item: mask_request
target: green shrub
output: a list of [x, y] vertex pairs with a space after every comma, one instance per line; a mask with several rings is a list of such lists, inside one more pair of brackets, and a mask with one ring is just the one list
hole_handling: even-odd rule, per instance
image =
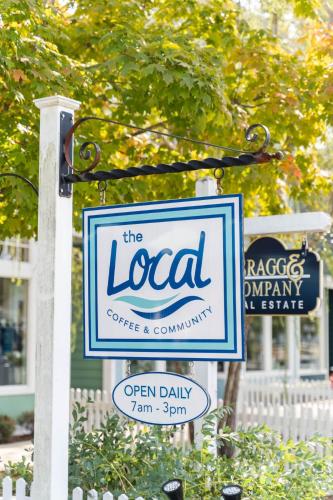
[[28, 431], [32, 434], [34, 433], [34, 412], [32, 411], [26, 411], [21, 414], [17, 419], [18, 424], [25, 428]]
[[[161, 499], [160, 485], [166, 480], [173, 477], [182, 478], [184, 482], [185, 498], [189, 500], [219, 499], [222, 486], [229, 483], [238, 483], [244, 488], [244, 497], [260, 500], [299, 500], [312, 500], [325, 497], [327, 491], [333, 488], [333, 476], [332, 457], [330, 453], [323, 457], [317, 451], [317, 446], [329, 446], [329, 441], [316, 437], [310, 442], [295, 443], [291, 441], [284, 443], [279, 435], [264, 427], [257, 427], [246, 431], [232, 432], [225, 428], [219, 437], [214, 434], [216, 420], [222, 416], [217, 410], [205, 418], [203, 446], [199, 449], [192, 447], [185, 451], [173, 447], [170, 443], [173, 430], [166, 430], [156, 426], [146, 427], [133, 436], [134, 424], [114, 414], [109, 416], [101, 429], [86, 434], [82, 428], [84, 409], [78, 405], [74, 411], [74, 424], [71, 435], [69, 469], [71, 489], [79, 485], [86, 490], [94, 488], [98, 491], [111, 491], [115, 496], [125, 491], [131, 500], [141, 494], [146, 500]], [[231, 443], [236, 449], [235, 458], [217, 457], [211, 451], [215, 439], [222, 439]]]
[[5, 466], [5, 474], [9, 476], [15, 480], [22, 478], [28, 483], [28, 488], [31, 484], [33, 479], [33, 469], [32, 465], [24, 455], [19, 462], [13, 462], [9, 461]]
[[14, 420], [10, 417], [6, 415], [0, 415], [0, 443], [5, 443], [9, 442], [12, 435], [15, 429], [15, 420]]
[[74, 423], [71, 435], [69, 450], [69, 477], [70, 489], [79, 485], [87, 491], [94, 488], [98, 491], [105, 491], [110, 490], [116, 497], [124, 492], [133, 494], [137, 491], [143, 491], [142, 496], [148, 499], [150, 495], [158, 491], [160, 495], [159, 487], [166, 478], [173, 476], [175, 463], [181, 463], [182, 455], [181, 451], [170, 446], [172, 430], [163, 430], [158, 427], [145, 427], [134, 436], [135, 424], [124, 419], [115, 414], [109, 415], [105, 422], [100, 429], [86, 434], [82, 428], [84, 409], [77, 404], [73, 412]]
[[[239, 484], [244, 488], [243, 500], [313, 500], [325, 497], [328, 491], [333, 489], [332, 447], [330, 441], [317, 437], [309, 442], [283, 442], [280, 436], [264, 426], [236, 432], [225, 429], [217, 437], [214, 432], [216, 420], [221, 417], [221, 411], [214, 411], [205, 418], [203, 430], [204, 438], [201, 448], [191, 447], [185, 451], [170, 445], [173, 429], [163, 429], [157, 426], [144, 427], [134, 435], [135, 424], [115, 414], [109, 415], [104, 425], [98, 430], [87, 433], [82, 428], [85, 410], [77, 404], [73, 412], [74, 422], [71, 432], [69, 454], [69, 483], [70, 491], [79, 485], [86, 491], [95, 488], [98, 492], [110, 490], [116, 498], [125, 491], [131, 500], [140, 495], [147, 500], [161, 500], [163, 496], [160, 489], [163, 482], [168, 479], [178, 477], [183, 480], [186, 500], [219, 500], [221, 487], [231, 482]], [[6, 466], [6, 472], [15, 477], [22, 476], [30, 483], [32, 476], [32, 468], [25, 459], [16, 464], [11, 463]], [[235, 447], [236, 453], [234, 458], [218, 457], [211, 451], [216, 439], [226, 441]], [[321, 446], [325, 446], [327, 451], [324, 457], [316, 450]]]

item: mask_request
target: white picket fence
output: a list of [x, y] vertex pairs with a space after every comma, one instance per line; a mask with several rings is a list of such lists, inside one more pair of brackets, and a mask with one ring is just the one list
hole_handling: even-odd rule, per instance
[[[27, 496], [27, 492], [28, 486], [25, 480], [21, 478], [17, 480], [14, 489], [14, 481], [9, 477], [5, 477], [2, 481], [2, 496], [0, 496], [0, 500], [34, 500], [33, 485], [32, 483], [30, 495]], [[117, 500], [113, 494], [109, 492], [105, 492], [102, 497], [98, 493], [96, 490], [90, 490], [85, 494], [81, 488], [78, 487], [73, 490], [72, 495], [72, 500], [97, 500], [101, 498], [101, 500]], [[125, 494], [121, 494], [118, 498], [118, 500], [128, 500], [128, 496]], [[143, 497], [137, 497], [136, 500], [144, 500]], [[1, 494], [1, 487], [0, 492]]]
[[[281, 433], [284, 439], [307, 440], [317, 433], [324, 437], [333, 438], [333, 390], [328, 381], [305, 381], [301, 380], [285, 382], [271, 381], [259, 379], [245, 379], [241, 380], [237, 409], [237, 425], [246, 428], [256, 425], [264, 424]], [[91, 391], [76, 389], [71, 389], [71, 403], [78, 402], [87, 408], [86, 414], [87, 420], [84, 425], [85, 430], [89, 431], [100, 426], [107, 414], [114, 411], [111, 395], [105, 391]], [[173, 438], [173, 444], [179, 446], [186, 446], [189, 441], [189, 429], [188, 424], [177, 428]], [[137, 424], [136, 429], [140, 429], [144, 424]], [[86, 403], [90, 399], [94, 403]], [[219, 404], [223, 404], [220, 399]]]
[[297, 381], [284, 383], [280, 382], [265, 383], [259, 380], [243, 380], [240, 386], [237, 413], [237, 419], [238, 425], [247, 428], [254, 425], [266, 424], [273, 429], [281, 433], [285, 441], [290, 438], [297, 441], [310, 439], [316, 433], [324, 437], [333, 438], [333, 390], [328, 381]]

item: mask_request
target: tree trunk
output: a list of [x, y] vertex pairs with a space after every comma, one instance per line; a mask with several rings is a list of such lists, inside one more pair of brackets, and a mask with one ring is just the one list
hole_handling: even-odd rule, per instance
[[[226, 426], [235, 431], [236, 424], [237, 400], [238, 397], [241, 363], [239, 362], [230, 362], [229, 366], [228, 373], [225, 390], [224, 399], [224, 407], [232, 408], [232, 412], [225, 415], [220, 421], [218, 425], [218, 432]], [[233, 456], [234, 451], [232, 446], [230, 446], [227, 442], [223, 442], [218, 448], [218, 455], [220, 456], [225, 455], [229, 458]]]
[[[228, 372], [224, 396], [223, 406], [232, 409], [232, 412], [225, 415], [218, 423], [217, 433], [225, 427], [229, 427], [232, 431], [236, 430], [237, 401], [238, 397], [241, 368], [241, 362], [230, 362]], [[226, 442], [222, 442], [218, 448], [218, 455], [221, 456], [225, 455], [230, 458], [234, 455], [234, 448]], [[251, 324], [251, 318], [247, 318], [245, 325], [245, 345], [247, 345], [247, 340], [248, 334]]]

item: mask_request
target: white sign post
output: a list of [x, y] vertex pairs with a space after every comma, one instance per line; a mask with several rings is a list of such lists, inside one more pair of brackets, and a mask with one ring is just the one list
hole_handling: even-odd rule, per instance
[[79, 102], [58, 96], [35, 100], [36, 106], [41, 110], [40, 127], [38, 246], [39, 257], [38, 263], [37, 325], [36, 362], [35, 421], [34, 456], [34, 500], [68, 500], [68, 439], [69, 417], [70, 362], [71, 294], [72, 224], [72, 198], [59, 197], [59, 169], [60, 155], [63, 146], [60, 142], [60, 124], [63, 113], [74, 114], [74, 110], [79, 109]]
[[[194, 372], [196, 380], [207, 390], [211, 400], [211, 410], [217, 409], [217, 387], [218, 363], [215, 361], [199, 361], [194, 363]], [[209, 196], [215, 196], [217, 191], [217, 185], [216, 180], [211, 177], [207, 176], [196, 181], [196, 197]], [[203, 437], [201, 431], [203, 421], [200, 419], [194, 420], [194, 427], [195, 443], [199, 447]]]
[[[215, 194], [215, 180], [207, 178], [197, 183], [197, 196], [207, 196], [205, 200], [194, 200], [192, 206], [179, 206], [188, 200], [147, 204], [145, 208], [136, 206], [135, 219], [128, 206], [112, 207], [112, 214], [108, 213], [108, 206], [95, 209], [97, 213], [85, 213], [85, 254], [86, 276], [85, 285], [86, 321], [86, 353], [88, 357], [132, 358], [147, 358], [147, 353], [155, 360], [177, 359], [202, 360], [227, 359], [236, 361], [244, 358], [242, 272], [242, 216], [239, 196], [224, 197], [224, 202], [211, 201]], [[72, 198], [59, 196], [59, 168], [63, 145], [60, 136], [61, 125], [64, 115], [72, 117], [81, 103], [59, 96], [35, 100], [36, 106], [41, 110], [40, 133], [39, 205], [38, 244], [39, 251], [38, 272], [35, 415], [34, 484], [33, 500], [68, 500], [68, 450], [71, 302], [72, 212]], [[298, 213], [292, 220], [283, 219], [278, 232], [287, 232], [286, 226], [292, 225], [291, 232], [325, 230], [331, 222], [327, 215], [314, 213], [310, 216]], [[196, 377], [208, 391], [214, 408], [216, 403], [217, 363], [213, 361], [196, 361]], [[261, 234], [273, 232], [273, 217], [246, 221], [245, 234]], [[132, 252], [153, 238], [153, 244], [143, 253]], [[164, 289], [165, 297], [149, 297], [145, 293]], [[176, 230], [167, 230], [167, 221], [181, 221]], [[160, 265], [160, 261], [172, 256], [167, 273]], [[117, 245], [131, 247], [133, 251], [117, 252]], [[187, 316], [177, 313], [187, 305]], [[122, 260], [122, 265], [117, 269], [116, 258]], [[211, 283], [215, 283], [208, 291], [203, 289]], [[163, 342], [163, 349], [155, 348]], [[227, 204], [233, 213], [228, 214]], [[233, 233], [232, 243], [227, 243]], [[199, 301], [203, 309], [197, 308]], [[222, 291], [217, 299], [215, 294]]]

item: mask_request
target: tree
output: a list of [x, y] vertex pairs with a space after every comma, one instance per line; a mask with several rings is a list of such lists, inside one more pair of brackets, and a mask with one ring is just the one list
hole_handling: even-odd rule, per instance
[[[16, 171], [37, 182], [38, 132], [38, 114], [31, 102], [35, 98], [60, 92], [83, 101], [80, 115], [93, 114], [145, 126], [157, 125], [160, 129], [228, 145], [247, 147], [242, 140], [244, 130], [250, 123], [263, 122], [270, 128], [273, 139], [273, 147], [287, 151], [286, 160], [279, 164], [246, 168], [228, 171], [224, 183], [225, 192], [244, 192], [246, 214], [285, 212], [289, 197], [305, 198], [327, 186], [316, 163], [315, 142], [325, 134], [327, 124], [332, 122], [332, 106], [333, 70], [329, 63], [331, 56], [332, 29], [320, 20], [307, 21], [307, 34], [302, 33], [302, 41], [287, 47], [267, 29], [251, 27], [245, 19], [246, 10], [233, 1], [210, 0], [206, 2], [165, 0], [126, 0], [121, 2], [106, 0], [81, 0], [75, 3], [6, 0], [2, 6], [0, 83], [3, 91], [0, 98], [1, 113], [0, 117], [1, 171]], [[127, 128], [88, 123], [79, 129], [76, 139], [94, 138], [103, 142], [103, 168], [134, 165], [203, 157], [221, 153], [181, 141], [159, 140], [149, 134], [133, 136]], [[135, 201], [192, 195], [195, 175], [181, 174], [109, 183], [107, 202]], [[0, 228], [2, 236], [20, 233], [25, 237], [36, 234], [36, 202], [33, 192], [11, 179], [2, 182]], [[98, 203], [98, 194], [92, 185], [77, 185], [75, 197], [75, 225], [80, 228], [80, 208]], [[300, 11], [300, 2], [295, 1], [296, 8]]]

